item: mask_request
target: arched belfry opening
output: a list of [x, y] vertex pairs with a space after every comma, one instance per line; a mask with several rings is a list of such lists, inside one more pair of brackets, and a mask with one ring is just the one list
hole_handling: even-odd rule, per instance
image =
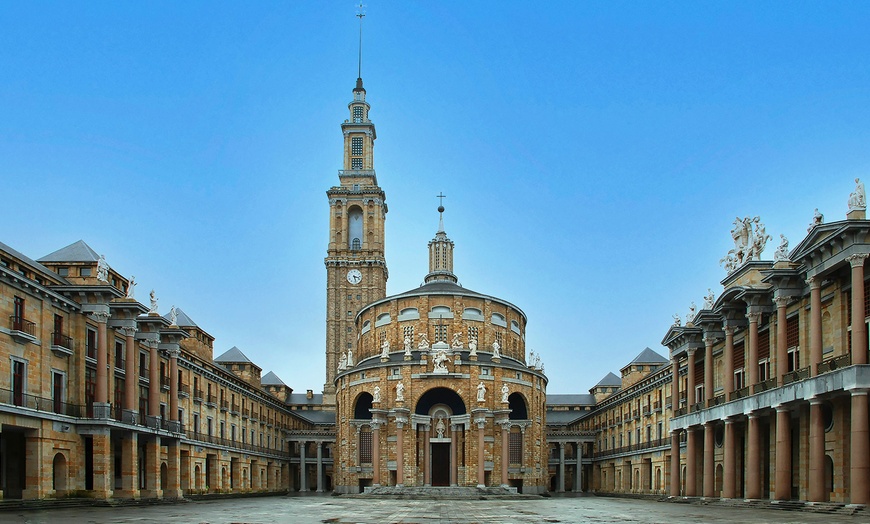
[[352, 250], [360, 250], [362, 246], [363, 234], [363, 212], [361, 208], [357, 206], [350, 206], [348, 213], [348, 248]]
[[354, 408], [354, 419], [361, 420], [372, 420], [371, 408], [373, 407], [373, 396], [367, 392], [362, 392], [357, 398]]
[[508, 398], [509, 408], [511, 411], [509, 415], [510, 420], [528, 420], [528, 412], [525, 400], [520, 393], [515, 392], [510, 394]]

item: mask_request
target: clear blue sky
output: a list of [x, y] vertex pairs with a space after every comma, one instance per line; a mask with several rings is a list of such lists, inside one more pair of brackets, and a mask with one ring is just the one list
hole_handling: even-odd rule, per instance
[[[708, 287], [719, 294], [724, 271], [717, 262], [733, 245], [729, 232], [735, 216], [759, 215], [775, 239], [783, 232], [796, 246], [817, 206], [829, 221], [844, 219], [854, 177], [870, 177], [870, 2], [599, 2], [370, 2], [365, 20], [363, 76], [377, 129], [375, 164], [389, 207], [387, 227], [388, 294], [418, 286], [427, 270], [426, 245], [437, 229], [437, 192], [446, 193], [445, 229], [456, 244], [455, 270], [464, 286], [517, 303], [529, 315], [527, 346], [543, 355], [552, 393], [585, 392], [606, 373], [618, 370], [646, 346], [657, 350], [675, 312], [685, 315], [692, 300], [700, 305]], [[235, 345], [298, 391], [322, 389], [324, 378], [325, 257], [328, 221], [327, 189], [336, 183], [342, 160], [341, 132], [356, 77], [358, 27], [353, 2], [2, 2], [0, 10], [0, 171], [4, 220], [0, 240], [36, 259], [82, 238], [124, 275], [136, 274], [140, 302], [155, 288], [164, 312], [175, 303], [216, 338], [216, 354]]]

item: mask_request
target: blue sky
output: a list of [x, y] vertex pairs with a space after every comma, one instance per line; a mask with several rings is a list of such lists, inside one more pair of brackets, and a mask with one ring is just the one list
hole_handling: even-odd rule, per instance
[[[782, 232], [797, 246], [817, 206], [830, 221], [843, 219], [854, 178], [870, 176], [870, 3], [657, 2], [371, 2], [364, 23], [363, 76], [378, 133], [374, 161], [389, 207], [387, 226], [388, 294], [417, 287], [427, 271], [426, 245], [437, 229], [436, 193], [445, 192], [447, 234], [456, 242], [455, 269], [463, 286], [512, 301], [528, 314], [527, 347], [543, 355], [552, 393], [584, 392], [609, 371], [617, 371], [646, 346], [657, 350], [675, 312], [685, 315], [692, 300], [700, 305], [708, 287], [719, 294], [724, 271], [717, 262], [733, 245], [729, 232], [735, 216], [759, 215], [776, 240]], [[336, 183], [342, 159], [341, 131], [357, 72], [358, 27], [353, 2], [149, 2], [5, 2], [0, 5], [0, 174], [4, 195], [2, 241], [35, 259], [82, 238], [123, 274], [137, 276], [139, 301], [154, 287], [164, 313], [174, 303], [216, 338], [216, 354], [236, 345], [266, 370], [272, 370], [297, 391], [322, 389], [324, 377], [325, 257], [328, 221], [327, 189]], [[770, 242], [764, 256], [771, 259], [777, 242]]]

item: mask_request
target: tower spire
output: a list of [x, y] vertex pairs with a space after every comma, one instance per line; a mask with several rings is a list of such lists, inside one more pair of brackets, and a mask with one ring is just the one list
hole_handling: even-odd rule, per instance
[[359, 18], [359, 45], [358, 68], [358, 84], [361, 84], [361, 69], [362, 47], [362, 22], [364, 17], [366, 16], [365, 11], [365, 6], [361, 1], [357, 7], [357, 13], [355, 16]]
[[448, 238], [444, 229], [443, 218], [443, 213], [445, 209], [443, 205], [443, 198], [447, 197], [441, 192], [435, 197], [439, 198], [439, 205], [437, 209], [439, 213], [439, 226], [434, 239], [429, 242], [429, 272], [425, 278], [425, 282], [440, 281], [447, 281], [457, 283], [457, 278], [453, 272], [453, 253], [454, 243]]

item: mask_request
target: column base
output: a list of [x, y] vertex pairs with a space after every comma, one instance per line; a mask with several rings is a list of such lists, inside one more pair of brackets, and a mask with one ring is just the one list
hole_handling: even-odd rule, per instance
[[[104, 491], [100, 491], [94, 490], [90, 492], [90, 497], [99, 500], [108, 500], [112, 498], [114, 493], [112, 490]], [[27, 499], [28, 492], [25, 488], [23, 495], [24, 498]]]
[[482, 489], [486, 487], [486, 486], [482, 484], [479, 484], [475, 487]]
[[135, 500], [140, 500], [140, 492], [137, 488], [137, 490], [114, 490], [114, 498], [122, 499]]
[[142, 499], [163, 499], [163, 490], [140, 490], [140, 495]]
[[111, 418], [111, 404], [107, 403], [102, 403], [94, 402], [92, 407], [93, 411], [93, 418], [98, 419], [107, 419]]
[[183, 491], [180, 489], [168, 489], [163, 491], [162, 499], [183, 499]]

